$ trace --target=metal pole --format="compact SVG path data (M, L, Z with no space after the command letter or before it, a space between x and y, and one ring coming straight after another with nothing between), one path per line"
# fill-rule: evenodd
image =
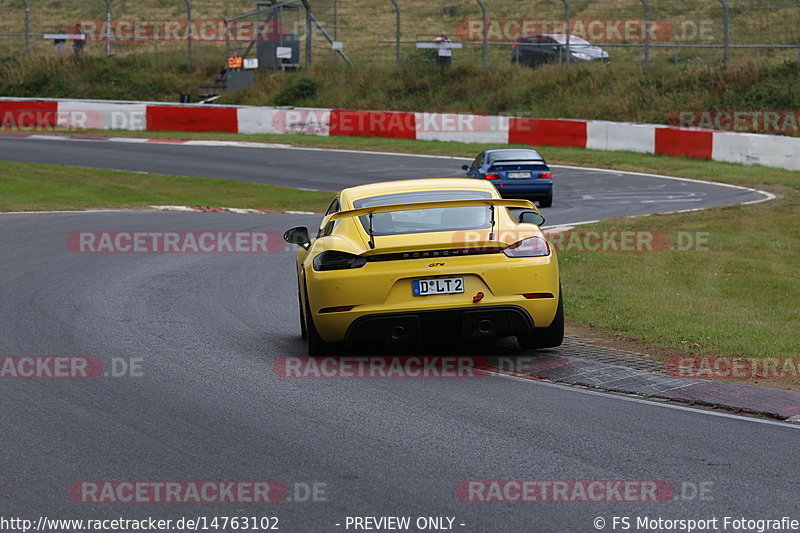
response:
M333 27L334 25L333 33L333 37L334 41L338 41L338 0L333 0Z
M312 39L311 30L312 26L311 7L308 0L302 0L302 2L306 12L306 46L305 55L306 67L310 66L312 62Z
M797 60L799 64L800 62L800 44L798 47L798 53ZM800 9L800 0L797 0L798 4L798 9Z
M111 0L105 0L106 12L106 56L110 56L111 50Z
M570 45L570 0L562 0L565 10L565 23L566 45L566 56L565 60L568 66L571 58Z
M307 9L306 14L306 66L309 67L312 62L312 33L311 35L312 27L310 13Z
M227 63L227 58L231 57L231 52L230 33L229 29L228 20L224 20L225 30L226 52L226 65Z
M644 50L643 67L644 71L648 71L650 62L650 33L651 17L649 0L640 0L644 6L645 12L645 22L644 29L645 33L644 44Z
M192 0L184 0L186 6L187 14L187 29L188 27L187 36L187 70L192 70L193 59L192 48Z
M719 0L723 8L723 29L724 33L723 37L724 43L724 58L727 62L730 56L730 52L729 23L730 12L728 0Z
M391 1L395 8L396 12L396 60L398 67L401 63L401 52L400 48L401 44L401 12L399 4L396 0L391 0Z
M483 66L484 69L488 68L488 64L489 60L488 55L488 23L487 10L485 5L482 0L476 0L481 9L482 15L482 44Z
M24 4L24 55L28 56L29 52L29 35L30 17L29 0L23 0Z

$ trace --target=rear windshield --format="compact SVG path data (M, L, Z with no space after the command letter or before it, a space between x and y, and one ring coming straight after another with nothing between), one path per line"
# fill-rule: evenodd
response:
M440 208L380 213L374 214L372 222L373 234L378 236L447 231L488 228L490 224L489 208L483 206L471 207ZM484 191L462 190L439 190L435 191L419 191L378 196L365 198L354 201L354 207L359 208L407 203L490 198L490 193ZM366 232L369 227L369 216L358 217Z
M590 45L592 44L580 37L574 35L570 35L569 38L570 44L581 45ZM551 35L551 37L555 39L558 43L562 44L566 44L567 40L567 34L558 34L556 35Z
M488 153L488 163L491 164L498 161L508 160L537 161L543 160L541 156L538 152L531 150L509 150L511 151L494 152Z

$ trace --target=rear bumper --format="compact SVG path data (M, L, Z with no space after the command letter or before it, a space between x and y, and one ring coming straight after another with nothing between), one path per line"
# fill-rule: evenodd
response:
M553 186L553 182L533 183L527 183L523 184L510 180L498 181L494 184L503 197L534 197L539 198L548 196L552 194Z
M502 254L490 258L486 255L455 257L437 260L429 258L369 262L361 269L318 272L308 268L304 275L311 313L317 330L324 342L337 343L345 341L357 322L372 317L392 316L447 317L448 312L460 312L512 307L522 309L537 327L546 327L556 314L559 283L557 259L554 253L547 257L509 258ZM413 296L414 279L464 277L464 293L421 296ZM526 299L524 293L550 293L554 298ZM319 312L337 306L352 306L352 309L339 312ZM456 322L456 335L462 334L461 322ZM474 299L480 292L484 295L477 303Z
M519 306L496 306L471 309L463 308L369 315L358 318L348 328L345 339L346 343L352 345L432 342L447 340L453 341L486 338L497 338L533 332L534 323L529 313Z

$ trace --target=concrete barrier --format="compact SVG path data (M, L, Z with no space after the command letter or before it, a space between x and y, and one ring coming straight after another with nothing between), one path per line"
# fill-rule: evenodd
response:
M416 113L416 140L431 140L453 142L495 144L504 145L509 143L509 117L465 114L431 113Z
M274 134L297 133L326 136L330 135L330 109L286 109L241 107L237 109L238 125L239 133L251 134L262 133Z
M702 130L662 127L658 127L655 131L655 153L660 154L674 156L682 156L703 159L712 159L713 144L714 132L709 130Z
M725 132L659 125L561 119L539 119L463 114L304 108L286 109L268 107L196 105L140 102L0 97L0 130L28 132L59 127L75 129L168 130L196 132L265 133L273 134L298 133L321 135L365 136L474 143L493 146L517 143L535 146L558 146L588 148L598 150L620 150L707 159L749 165L755 164L800 171L800 138L760 134Z
M586 147L587 139L587 121L556 119L545 119L511 118L509 130L509 143L529 144L535 146L580 147Z
M409 112L362 111L333 109L330 116L330 136L360 136L411 139L416 139L416 129L415 114Z
M655 134L656 126L647 124L622 123L603 121L588 121L587 126L587 137L586 148L607 151L630 151L642 153L655 153Z
M4 100L0 102L0 128L11 130L18 130L25 131L34 130L40 128L53 128L57 126L58 107L59 103L55 101L17 100Z
M791 170L800 170L800 139L792 137L786 137L758 134L735 133L715 132L714 137L712 156L713 160L748 165L760 165Z
M147 129L147 106L143 104L127 104L108 102L86 102L67 101L58 103L59 127L75 129L105 129L135 131L142 131Z
M237 108L190 106L173 106L147 105L147 131L168 130L190 132L218 132L239 133Z

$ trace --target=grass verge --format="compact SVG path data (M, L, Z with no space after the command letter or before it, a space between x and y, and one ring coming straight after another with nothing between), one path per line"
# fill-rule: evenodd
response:
M610 332L688 353L739 356L800 356L800 335L796 334L800 316L800 263L797 259L800 248L800 233L796 227L800 216L800 172L622 152L603 152L566 148L542 148L545 157L553 164L577 165L673 175L763 188L783 195L779 200L754 205L714 208L698 212L607 220L581 229L614 230L627 229L702 234L706 244L698 249L644 253L609 253L565 252L560 254L567 315L579 324L593 325ZM469 157L487 147L480 145L367 138L328 138L298 135L260 135L192 134L172 132L145 132L120 135L191 139L245 140L328 148L387 151ZM232 196L208 195L179 200L168 195L176 191L170 187L157 199L142 200L138 205L153 203L204 203L254 207L264 207L245 193L238 204ZM308 201L303 208L318 210L324 203L320 197L297 195L297 202ZM219 191L261 186L219 181ZM87 175L82 172L73 180L79 189ZM0 198L6 199L5 188L0 188ZM108 171L87 171L107 176ZM299 207L298 203L286 202L285 206ZM89 132L115 136L119 133Z
M0 166L0 211L63 210L108 207L139 207L151 205L188 205L221 206L260 209L324 211L331 199L331 194L280 187L215 179L183 177L110 170L88 169L45 164L3 162Z

